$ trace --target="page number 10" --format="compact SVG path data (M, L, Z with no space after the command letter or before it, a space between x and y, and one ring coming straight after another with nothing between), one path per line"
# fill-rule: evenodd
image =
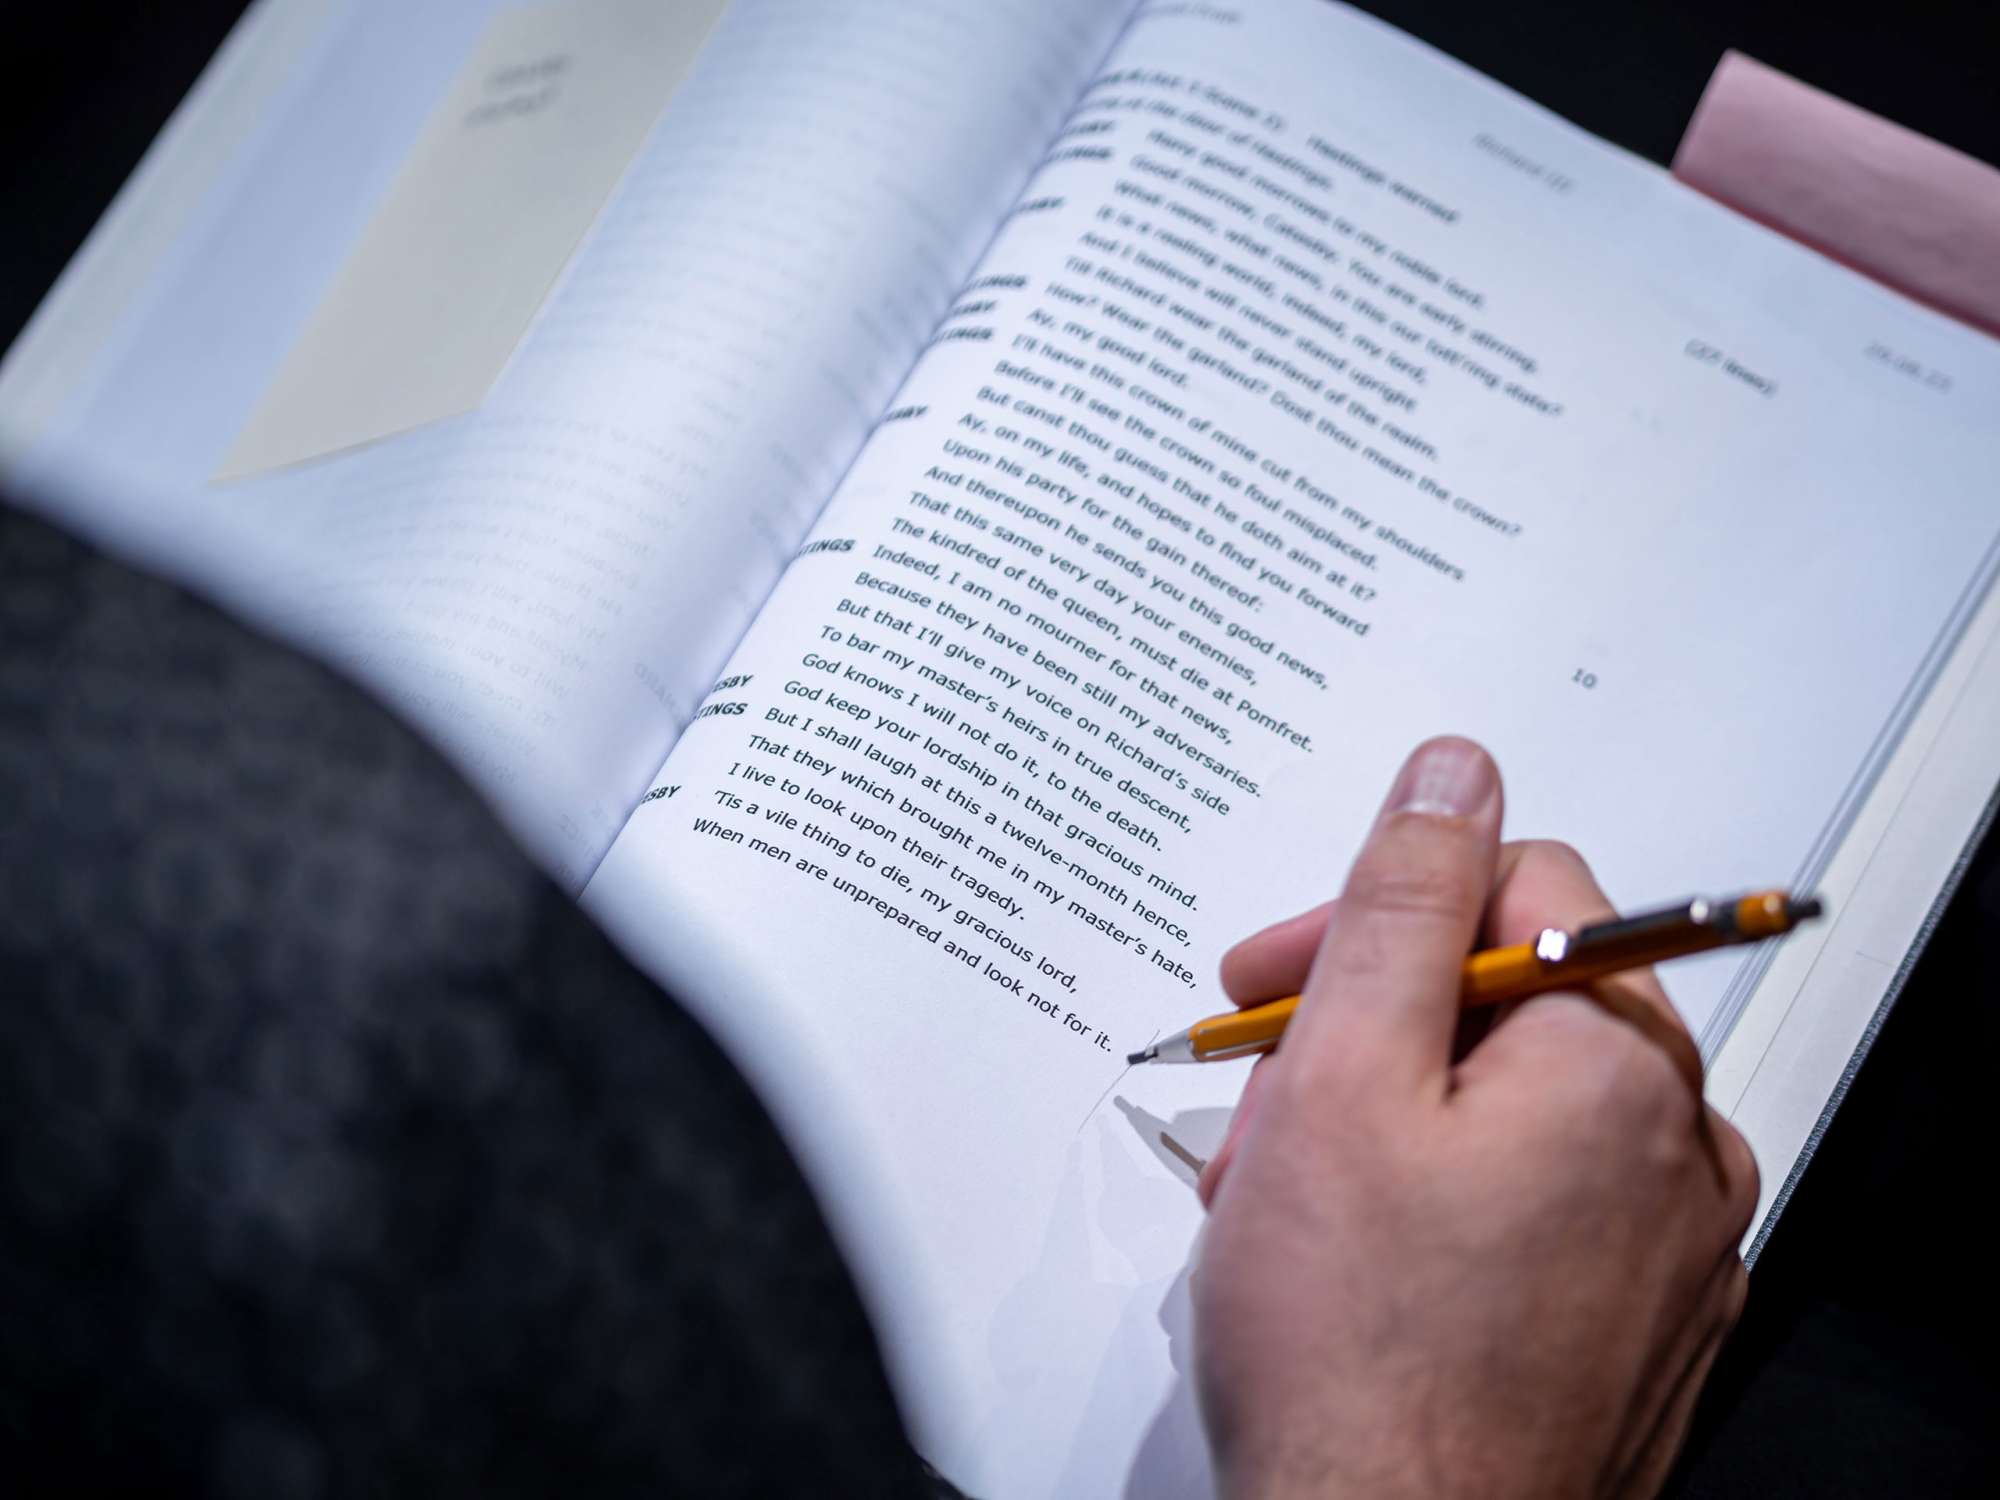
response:
M1598 684L1598 678L1595 673L1583 668L1579 668L1574 671L1571 681L1587 690L1594 689Z

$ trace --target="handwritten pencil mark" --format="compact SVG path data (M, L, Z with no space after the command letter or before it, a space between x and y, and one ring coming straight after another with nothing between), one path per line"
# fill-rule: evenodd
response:
M1080 1135L1083 1128L1097 1112L1135 1064L1129 1062L1107 1086L1080 1122L1073 1139ZM1159 1028L1148 1039L1146 1046L1150 1047L1161 1033Z

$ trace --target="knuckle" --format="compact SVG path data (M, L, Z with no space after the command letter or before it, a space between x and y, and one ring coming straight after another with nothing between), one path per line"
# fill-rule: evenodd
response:
M1594 920L1611 912L1611 906L1589 862L1573 845L1557 840L1532 840L1515 866L1514 874L1526 892L1531 892L1552 915L1558 913L1571 920Z
M1579 875L1594 882L1594 876L1588 863L1577 849L1565 841L1549 839L1535 839L1527 841L1523 861L1545 866L1572 875Z
M1476 882L1468 872L1452 863L1434 858L1409 858L1365 860L1356 866L1343 897L1343 907L1379 917L1458 918L1476 905L1478 896Z

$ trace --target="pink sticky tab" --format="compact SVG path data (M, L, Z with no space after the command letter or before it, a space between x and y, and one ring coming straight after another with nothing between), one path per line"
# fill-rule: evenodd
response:
M1809 86L1733 50L1724 55L1695 112L1672 165L1675 176L1712 197L1926 304L1991 333L2000 334L2000 170Z

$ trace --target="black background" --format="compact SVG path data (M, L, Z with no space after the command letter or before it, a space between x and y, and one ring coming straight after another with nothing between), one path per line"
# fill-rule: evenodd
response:
M2000 1345L1986 1224L1993 1106L1989 1072L2000 1036L2000 967L1990 955L2000 927L2000 836L1989 836L1756 1270L1748 1314L1718 1372L1675 1492L1693 1496L2000 1494L2000 1382L1992 1356ZM1366 7L1597 133L1656 161L1668 160L1717 57L1732 46L1990 162L2000 160L2000 7L1883 5L1837 20L1825 8L1782 3L1482 4L1413 0ZM0 101L0 344L10 342L242 9L230 0L189 0L167 7L70 0L59 6L0 6L7 63Z

